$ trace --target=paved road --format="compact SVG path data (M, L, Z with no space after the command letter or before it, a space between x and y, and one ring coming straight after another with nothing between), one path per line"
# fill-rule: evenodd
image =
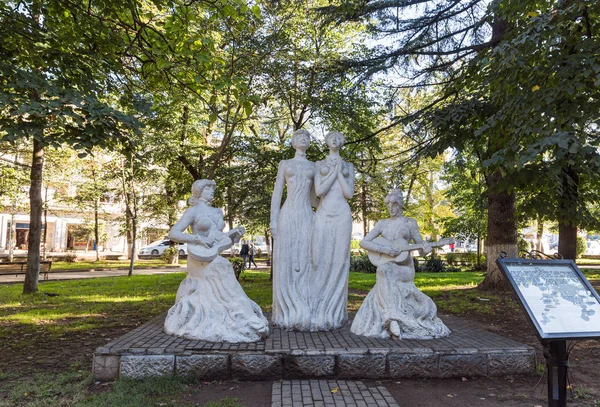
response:
M129 273L127 269L105 269L103 270L86 270L63 272L52 272L48 274L48 281L79 279L104 277L125 276ZM157 268L137 269L133 270L135 275L141 275L162 274L185 271L185 268L173 267L167 267L163 268ZM25 275L2 275L0 278L0 283L10 283L23 282ZM40 277L40 282L43 282L43 273Z
M95 270L93 269L88 271L86 270L63 272L52 272L48 274L48 281L80 279L104 277L127 276L129 270L125 269L111 269ZM181 266L173 266L157 268L136 268L134 271L134 275L143 275L164 274L176 272L185 272L185 265ZM16 283L24 281L24 275L0 275L0 283ZM252 270L257 270L268 271L268 268L264 267L259 267L258 269L252 268ZM43 274L40 278L40 282L43 282Z

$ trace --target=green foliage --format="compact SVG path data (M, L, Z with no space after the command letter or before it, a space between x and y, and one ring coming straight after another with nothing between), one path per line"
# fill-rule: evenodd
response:
M234 257L228 259L231 263L233 267L236 279L237 280L239 280L241 275L244 270L244 263L242 258L238 257Z
M461 271L461 269L457 267L450 266L444 263L444 262L440 257L436 257L432 255L432 256L427 257L423 265L415 269L416 272L434 273L457 272Z
M579 258L584 254L587 249L587 242L585 238L581 236L577 236L576 249L576 254L577 258Z
M531 243L525 239L522 235L519 234L517 242L518 242L518 248L520 251L524 251L528 252L531 251L532 247L531 248Z
M445 272L445 267L443 262L441 258L433 256L431 256L425 259L424 264L420 267L419 272L427 272L436 273Z
M40 1L29 1L18 8L6 2L0 3L0 36L4 39L0 48L0 105L4 106L0 113L0 125L1 139L14 142L21 138L33 137L43 145L52 145L59 148L62 143L67 143L79 150L90 150L95 145L106 146L125 139L128 131L138 129L139 123L134 117L124 114L115 108L115 104L108 101L106 96L118 82L122 67L119 60L126 46L115 24L111 26L108 19L97 18L99 14L125 11L114 4L112 10L79 4L72 7L59 1L46 1L43 8Z
M178 256L178 254L179 250L178 245L166 248L161 257L165 262L170 263L173 261L174 257Z
M450 265L454 265L456 261L457 257L455 253L447 253L445 256L445 258L446 262Z
M75 251L71 250L67 251L66 251L64 255L62 257L66 263L73 263L77 261L77 255ZM56 269L56 264L54 268Z
M486 188L483 178L481 165L474 156L467 151L463 151L455 156L453 160L445 163L443 180L450 184L449 188L445 191L445 195L457 213L456 217L446 217L441 220L445 228L445 234L463 240L470 240L485 239L487 232L487 201Z
M366 252L360 251L358 255L351 256L350 261L350 272L372 273L376 273L377 267L371 263Z

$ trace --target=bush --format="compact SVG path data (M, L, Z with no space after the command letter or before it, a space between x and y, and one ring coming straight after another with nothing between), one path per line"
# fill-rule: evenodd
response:
M432 256L426 258L424 265L419 267L416 259L414 257L413 259L415 266L415 272L430 272L434 273L443 272L459 272L462 270L458 267L450 266L444 263L442 259L438 257Z
M357 255L351 256L350 261L350 271L353 272L371 273L375 273L377 268L370 262L367 253L362 251Z
M177 246L166 248L162 255L162 259L166 262L169 263L173 263L175 258L178 256L178 246Z
M76 262L77 258L75 251L71 250L70 250L65 253L64 257L63 257L65 262L70 263Z
M244 263L242 258L238 257L233 257L229 259L233 267L236 279L239 280L239 278L244 269Z
M445 255L445 259L448 264L450 265L454 265L457 259L457 255L454 253L449 253Z
M517 244L519 252L520 251L524 251L529 252L532 250L531 243L525 239L522 235L519 234Z
M413 263L415 272L420 272L421 270L421 265L420 267L419 262L416 257L413 257Z
M587 249L587 242L585 238L580 236L577 237L576 248L576 257L579 258L584 254Z
M426 260L422 267L420 269L421 272L443 272L445 271L445 267L443 261L438 257L431 256L431 257L426 258Z

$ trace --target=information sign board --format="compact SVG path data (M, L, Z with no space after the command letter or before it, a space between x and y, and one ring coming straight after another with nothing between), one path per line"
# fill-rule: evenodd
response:
M600 297L572 260L550 260L499 258L496 262L513 287L538 334L542 341L566 339L581 339L600 338Z

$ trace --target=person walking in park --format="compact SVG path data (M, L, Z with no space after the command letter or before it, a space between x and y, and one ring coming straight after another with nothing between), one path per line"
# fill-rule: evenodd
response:
M242 257L243 261L243 267L246 268L246 263L248 256L249 250L249 246L247 240L244 240L242 246L241 245L240 256Z
M253 263L256 269L257 267L257 266L254 260L254 257L256 253L256 249L254 245L254 243L251 243L249 247L248 256L248 268L251 268L251 266Z

